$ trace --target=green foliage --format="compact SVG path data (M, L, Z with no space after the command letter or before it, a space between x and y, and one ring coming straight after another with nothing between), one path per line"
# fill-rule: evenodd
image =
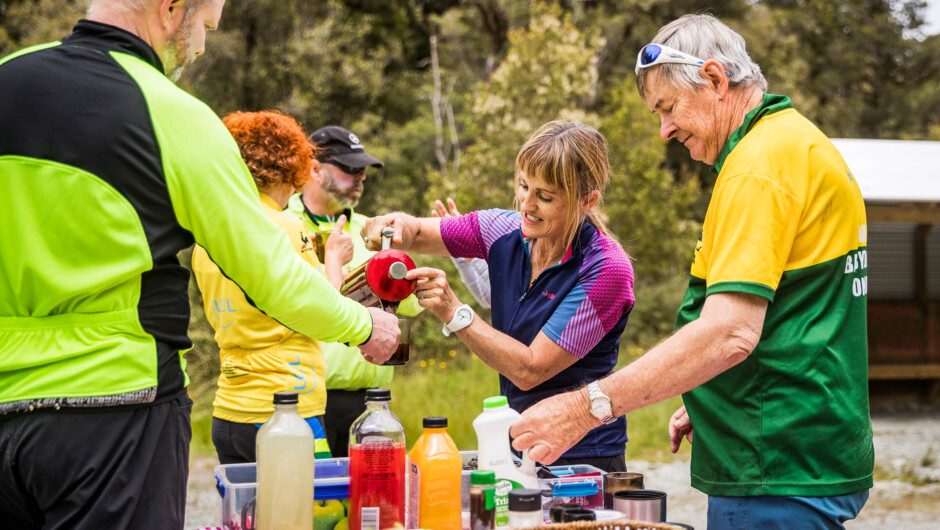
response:
M219 349L214 339L214 332L206 319L201 292L191 273L189 285L189 296L191 312L188 333L194 347L185 353L186 371L189 378L189 394L194 403L192 417L194 424L201 424L204 428L201 432L193 432L197 443L212 443L207 430L211 427L212 405L220 371ZM182 265L191 270L192 256L192 247L179 253L178 257Z
M668 432L668 422L673 413L682 405L681 397L677 396L644 408L636 410L626 415L628 440L626 447L626 458L629 469L631 461L638 460L642 461L663 462L669 461L675 458L670 451L670 442ZM684 439L678 454L680 458L689 459L691 452L690 445Z
M89 1L85 0L0 0L0 58L21 48L57 40L68 34L76 21L82 17Z
M773 59L762 64L774 80L776 66L789 74L785 63L795 59L805 64L795 67L805 75L796 78L794 94L803 96L796 100L811 110L810 117L828 134L839 137L892 138L913 134L923 138L929 123L937 123L937 114L927 119L911 106L910 96L918 97L923 90L935 92L940 73L936 60L936 37L925 40L909 37L923 24L922 13L925 4L920 0L837 0L827 1L789 0L765 0L764 4L772 11L770 24L766 27L778 34L791 36L786 43L789 53L773 52ZM931 50L933 61L927 60L926 50ZM920 85L928 80L929 89ZM760 42L760 38L752 38L750 42Z
M609 218L609 227L620 237L625 249L633 256L637 283L651 285L686 272L699 227L696 222L689 220L691 215L690 207L700 194L697 181L686 176L675 177L663 168L666 152L665 144L658 138L659 119L649 113L645 103L637 94L631 78L614 92L603 114L604 118L600 130L608 138L612 172L612 179L605 196L605 208Z
M476 450L477 440L471 422L482 410L483 399L499 394L498 374L477 358L463 352L457 357L450 357L446 351L425 359L424 366L417 362L415 368L405 375L397 375L391 384L392 398L392 409L405 426L408 447L411 447L423 430L422 419L427 416L445 416L449 418L448 431L460 450ZM459 358L465 361L459 366L454 366L453 361Z
M425 198L429 201L444 196L454 196L463 209L470 210L495 207L508 208L512 206L514 163L517 151L540 124L557 119L575 120L597 125L598 118L584 110L583 106L591 102L596 90L596 51L601 44L599 40L578 30L557 5L534 3L532 9L529 27L511 30L508 35L509 47L505 57L488 82L480 82L474 89L465 115L464 142L471 143L461 156L461 172L455 181L445 181L440 172L434 172L428 177L431 185Z

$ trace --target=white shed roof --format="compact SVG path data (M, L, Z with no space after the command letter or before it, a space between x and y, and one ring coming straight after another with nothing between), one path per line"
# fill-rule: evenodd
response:
M940 141L873 140L869 139L832 139L857 180L866 203L931 202L940 202Z

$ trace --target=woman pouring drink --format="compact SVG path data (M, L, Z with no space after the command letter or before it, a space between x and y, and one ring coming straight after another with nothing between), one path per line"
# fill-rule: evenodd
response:
M414 268L406 278L417 279L416 292L419 303L444 322L443 334L455 333L475 355L500 374L500 391L519 413L546 397L582 387L594 414L605 423L591 431L558 460L558 465L589 464L607 471L625 471L626 420L610 415L610 401L594 382L611 373L617 361L620 338L634 303L632 267L628 256L609 232L598 206L610 175L606 141L598 131L584 124L556 121L541 126L519 151L515 164L515 210L483 210L455 217L416 218L399 212L368 220L362 232L369 245L377 248L383 226L395 227L395 246L405 251L468 258L482 258L488 262L492 296L492 327L475 315L471 307L458 300L442 271L430 268Z

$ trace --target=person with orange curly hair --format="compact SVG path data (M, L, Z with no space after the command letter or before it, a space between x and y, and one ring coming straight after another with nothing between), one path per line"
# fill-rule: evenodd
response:
M221 372L213 405L212 439L221 464L256 462L255 442L259 427L273 414L273 396L275 392L292 391L299 395L298 411L307 421L315 435L316 457L330 457L322 420L326 405L325 366L323 353L319 342L289 329L262 312L247 300L242 290L223 274L203 247L196 245L193 254L193 269L203 296L205 311L220 349ZM303 223L282 211L290 196L310 179L316 164L313 149L300 125L294 118L275 111L237 112L228 115L222 120L233 136L258 188L261 202L271 220L287 233L296 250L311 266L323 269L317 258L314 246ZM349 235L337 229L328 238L326 260L334 287L342 280L341 267L352 258L353 246Z

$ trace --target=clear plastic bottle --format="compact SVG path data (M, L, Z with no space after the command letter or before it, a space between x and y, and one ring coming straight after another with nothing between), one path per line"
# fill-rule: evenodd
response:
M389 408L391 397L388 389L371 389L366 391L366 411L351 425L349 442L350 490L349 519L351 530L381 530L405 524L405 433L402 424Z
M447 432L447 418L438 416L423 418L424 431L416 441L409 455L409 499L407 528L416 528L440 530L462 530L461 512L461 500L462 458L456 445Z
M274 394L274 412L259 430L256 440L258 487L256 506L257 522L255 527L259 530L311 530L313 514L314 465L314 435L306 421L299 415L297 409L298 397L296 393L284 392Z

